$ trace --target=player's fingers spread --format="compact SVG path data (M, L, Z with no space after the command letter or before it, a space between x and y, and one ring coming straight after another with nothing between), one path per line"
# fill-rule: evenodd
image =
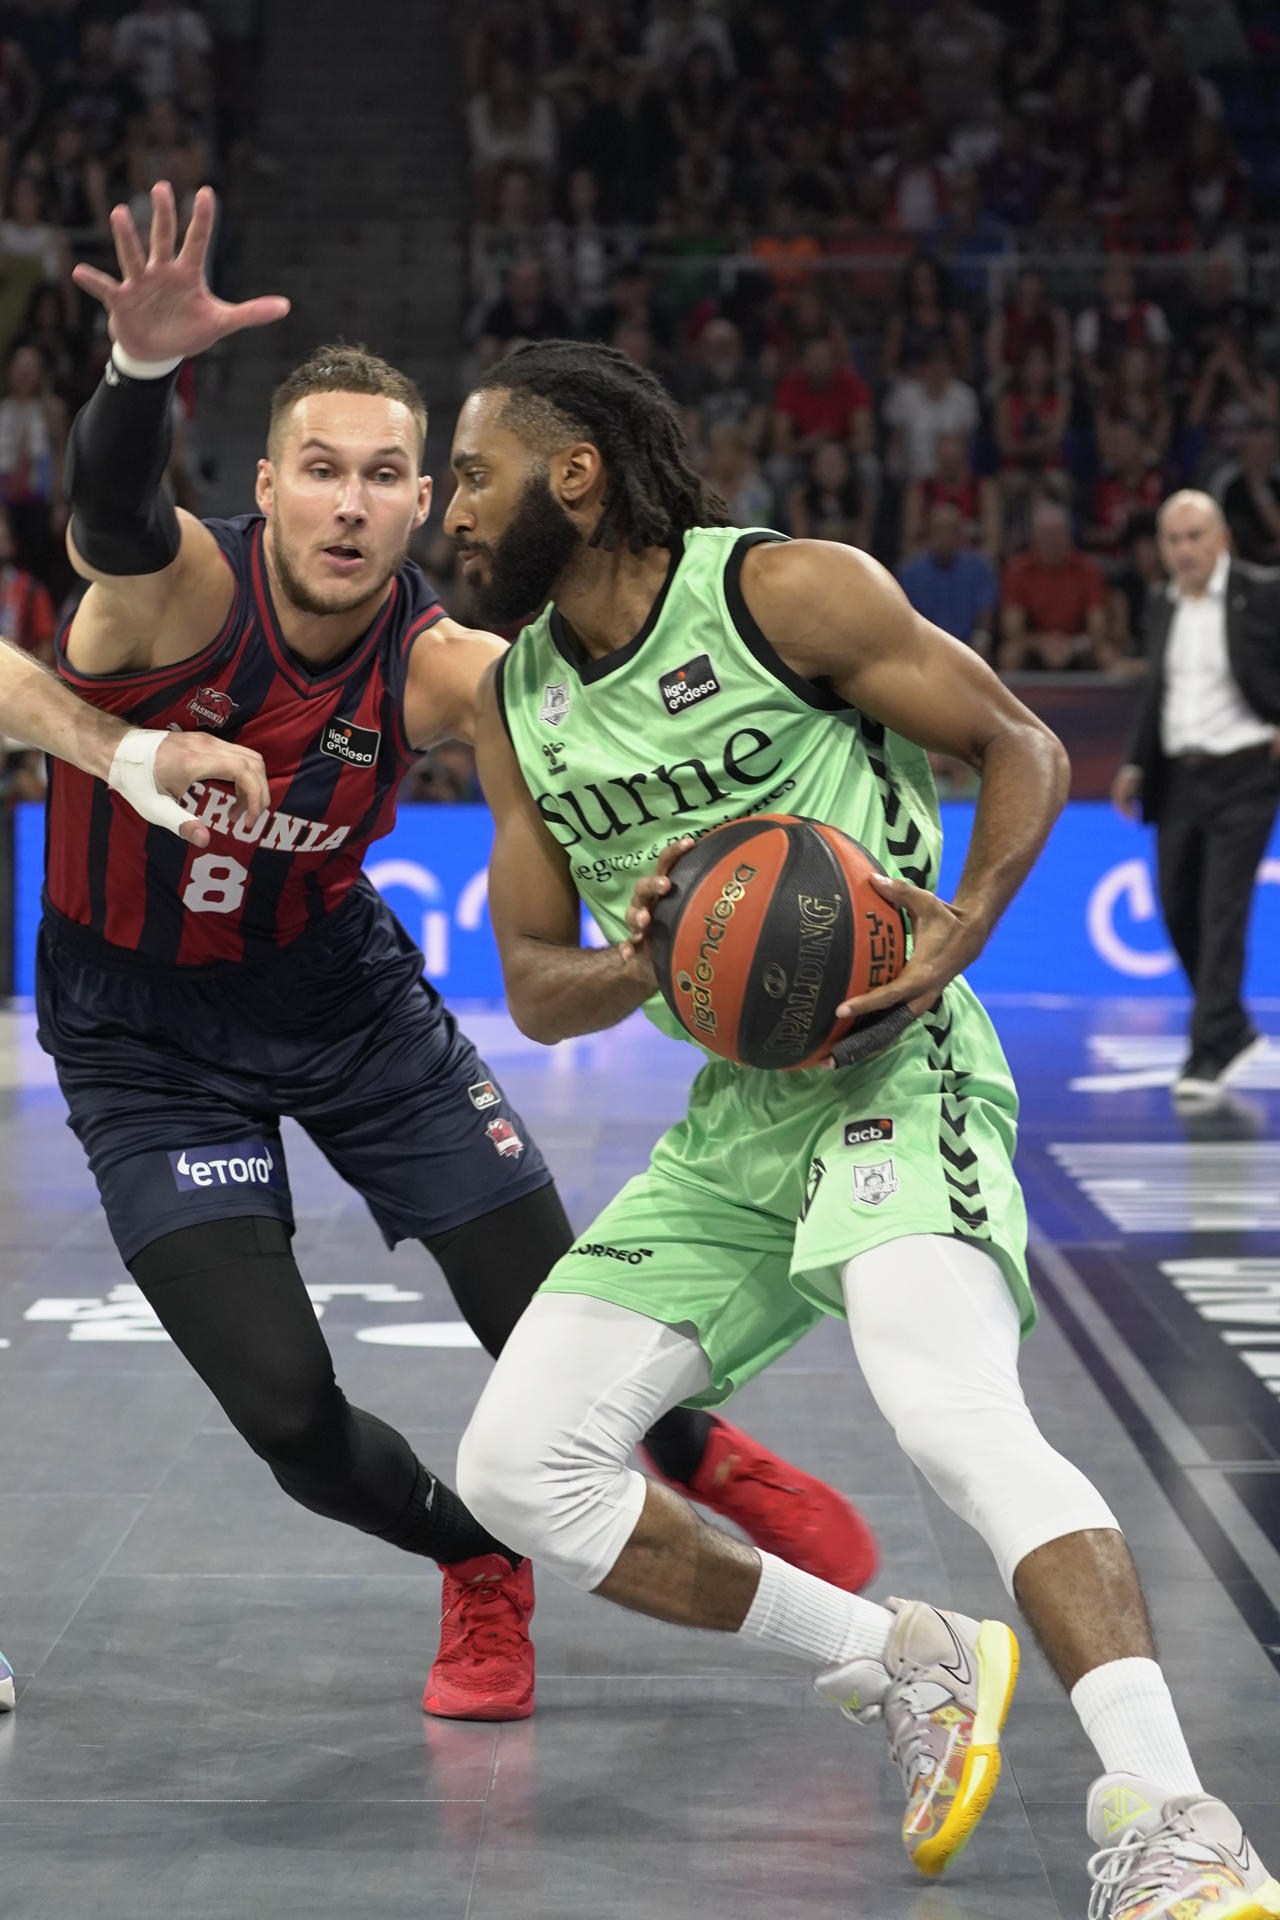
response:
M138 277L145 271L146 257L136 225L127 206L122 204L113 208L110 215L110 225L122 274L125 280Z
M285 318L290 311L290 302L285 296L261 296L251 300L233 305L224 303L219 304L219 323L224 334L273 324Z
M115 296L119 292L121 283L110 275L85 263L78 263L73 267L71 276L76 286L109 308Z
M211 187L202 186L195 195L192 212L180 256L183 263L202 270L212 233L216 210L216 198Z
M176 206L172 185L167 181L161 180L152 187L152 218L150 236L149 263L153 265L167 265L173 260L177 221Z

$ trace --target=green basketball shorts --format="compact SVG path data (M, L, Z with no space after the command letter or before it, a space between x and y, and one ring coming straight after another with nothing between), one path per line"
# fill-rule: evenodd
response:
M856 1255L907 1235L957 1234L988 1249L1003 1270L1027 1332L1036 1320L1025 1261L1027 1213L1012 1165L1017 1123L1017 1095L997 1037L984 1010L963 981L956 981L935 1012L920 1019L893 1049L852 1069L768 1073L714 1060L696 1076L686 1116L659 1139L647 1170L629 1181L553 1269L542 1290L593 1295L695 1333L711 1365L712 1385L699 1404L717 1405L794 1343L825 1313L843 1317L842 1269Z

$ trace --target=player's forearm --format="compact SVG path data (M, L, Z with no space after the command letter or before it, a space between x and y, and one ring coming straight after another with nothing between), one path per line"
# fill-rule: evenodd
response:
M509 1009L517 1026L528 1037L543 1044L609 1028L631 1014L655 991L652 971L645 959L625 959L619 946L600 949L567 947L524 937L503 946L502 955Z
M13 739L57 756L105 780L117 747L127 730L122 722L79 699L32 659L6 643L0 642L0 732Z
M133 361L116 346L102 382L73 422L67 451L66 484L73 515L71 532L76 552L94 573L126 578L156 574L168 568L177 556L182 539L173 500L163 481L173 444L172 398L180 361L150 363Z
M1062 745L1048 729L1031 723L998 734L986 747L981 764L981 786L968 853L951 905L973 931L975 957L1030 870L1066 800L1070 781L1070 763Z

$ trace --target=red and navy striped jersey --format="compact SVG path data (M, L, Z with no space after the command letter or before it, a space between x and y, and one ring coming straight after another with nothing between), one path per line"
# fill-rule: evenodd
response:
M54 763L48 813L46 882L49 905L116 948L176 967L247 958L286 946L338 906L358 878L367 845L391 830L400 780L417 755L405 735L402 706L413 640L445 613L416 565L404 564L372 625L343 658L315 672L286 648L270 597L263 554L263 519L248 515L207 522L236 581L233 602L222 631L196 655L168 667L104 676L80 674L65 658L67 624L58 638L58 672L80 696L143 727L212 730L262 753L270 781L272 809L262 820L231 825L235 790L223 783L194 787L186 802L211 831L208 849L196 849L165 829L150 826L102 781L62 762Z

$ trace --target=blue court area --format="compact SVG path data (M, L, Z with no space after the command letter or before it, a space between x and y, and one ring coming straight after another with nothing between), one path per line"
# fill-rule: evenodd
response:
M496 1728L426 1721L418 1702L437 1633L438 1574L289 1505L184 1367L119 1267L27 1013L0 1024L0 1642L18 1674L18 1712L0 1721L0 1909L8 1920L210 1920L231 1914L575 1920L768 1914L771 1920L1054 1920L1083 1914L1087 1896L1082 1806L1094 1759L1044 1663L1030 1645L1007 1737L1008 1769L982 1829L941 1885L916 1878L896 1838L902 1798L878 1731L859 1732L818 1702L797 1666L626 1615L544 1579L538 1587L538 1711L528 1724ZM1275 1039L1219 1108L1177 1117L1169 1098L1186 1008L1175 1000L994 995L990 1004L1024 1091L1022 1151L1043 1320L1024 1351L1027 1391L1051 1439L1089 1472L1125 1523L1147 1583L1165 1662L1206 1782L1236 1808L1263 1852L1280 1853L1274 1753L1280 1670L1280 1004L1257 1009ZM298 1254L350 1397L404 1427L420 1454L445 1474L488 1367L420 1248L385 1254L364 1211L292 1127L285 1138L299 1210ZM827 1322L734 1402L735 1418L857 1499L879 1530L887 1567L876 1588L988 1613L1008 1605L979 1540L946 1512L900 1455L855 1371L841 1325ZM681 1104L693 1057L639 1023L547 1052L522 1040L501 1012L476 1009L464 1023L540 1138L579 1225L631 1174Z

